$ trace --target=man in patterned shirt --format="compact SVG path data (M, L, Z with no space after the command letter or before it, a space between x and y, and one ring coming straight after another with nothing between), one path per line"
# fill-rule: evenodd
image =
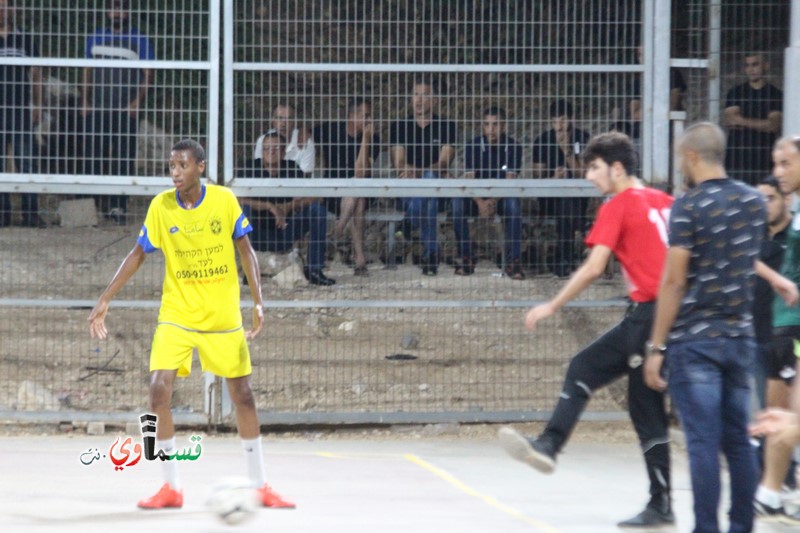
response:
M752 532L754 518L753 499L757 482L757 465L747 431L750 409L750 384L755 352L752 312L755 271L770 281L774 289L791 302L797 302L797 289L795 285L757 261L761 242L765 234L766 210L761 193L744 184L727 178L724 166L725 136L718 126L706 122L693 125L684 132L676 146L680 168L690 190L674 203L670 220L669 247L645 363L645 381L653 389L664 390L667 384L660 374L666 356L669 367L669 392L678 410L686 436L694 501L695 532L719 532L718 511L720 495L720 451L725 454L729 468L731 490L730 533Z
M202 368L225 379L236 410L237 425L245 453L249 476L264 506L287 508L295 507L271 489L264 480L263 457L257 413L250 384L251 364L247 341L258 334L264 323L258 262L247 235L252 229L234 194L227 188L202 183L201 177L205 169L205 151L194 140L182 140L173 146L168 164L175 187L159 194L152 200L136 244L124 260L89 316L90 333L93 338L105 339L108 333L104 322L111 300L142 265L148 253L161 250L165 257L165 272L161 306L150 357L150 410L157 416L156 447L170 456L176 452L175 433L170 406L175 378L190 375L193 349L197 349ZM139 502L138 506L145 509L180 508L183 504L183 495L177 470L177 460L161 460L165 483L155 495ZM237 250L240 257L253 301L252 329L244 332L240 307L240 293L235 256Z

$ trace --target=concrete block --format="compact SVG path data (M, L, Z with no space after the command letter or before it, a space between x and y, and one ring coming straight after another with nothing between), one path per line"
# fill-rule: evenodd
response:
M89 422L86 429L87 435L105 435L105 422Z
M126 435L135 437L141 435L141 427L139 423L135 422L127 422L125 427L125 431Z
M98 217L93 199L89 198L84 199L68 200L61 201L58 208L58 213L61 227L81 227L94 226L98 225Z

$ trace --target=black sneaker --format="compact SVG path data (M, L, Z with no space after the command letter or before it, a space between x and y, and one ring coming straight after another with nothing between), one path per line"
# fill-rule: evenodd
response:
M337 282L335 280L327 277L323 274L321 270L312 270L308 267L304 267L303 271L306 278L310 284L322 286L330 286L335 284Z
M759 519L766 522L781 522L790 525L800 525L800 512L796 512L788 513L784 506L773 507L754 498L754 505L756 516Z
M436 276L438 272L438 258L436 254L433 254L424 256L421 261L422 274L429 276Z
M513 458L525 463L539 471L546 474L550 474L555 470L556 462L555 458L556 452L551 443L544 439L531 439L527 438L512 428L508 427L504 427L499 430L498 435L502 446Z
M646 507L642 512L630 519L618 523L617 526L622 529L636 531L655 531L663 529L670 529L674 527L675 523L675 517L670 509L666 512L662 512L652 507Z

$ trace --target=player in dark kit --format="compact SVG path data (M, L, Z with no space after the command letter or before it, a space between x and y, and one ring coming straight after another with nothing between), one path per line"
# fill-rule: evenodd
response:
M667 249L667 222L673 198L665 193L642 185L638 178L628 173L638 165L635 149L629 137L617 131L594 136L582 154L587 178L605 195L614 195L600 209L586 242L591 249L589 256L553 299L530 310L525 319L526 328L532 331L539 321L554 314L604 273L612 253L620 261L628 286L630 304L621 322L573 357L566 374L563 389L553 414L544 432L536 439L527 438L510 427L502 428L499 433L501 444L511 456L546 474L555 470L556 456L565 445L594 391L625 375L629 377L628 398L630 415L643 452L650 482L650 500L643 512L617 525L629 529L647 529L674 524L674 516L671 507L668 423L663 394L648 388L643 381L642 366L645 344L651 328L656 298Z

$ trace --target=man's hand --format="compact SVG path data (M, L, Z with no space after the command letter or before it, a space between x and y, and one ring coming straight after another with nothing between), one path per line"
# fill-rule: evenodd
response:
M787 305L792 306L796 305L800 296L797 285L788 279L782 276L774 283L773 287L774 291L785 301Z
M554 178L558 179L562 179L566 177L567 173L567 168L562 166L560 166L555 169Z
M529 331L534 331L537 323L543 319L552 316L556 311L549 302L537 306L530 309L526 315L524 323L525 323L525 328Z
M364 124L362 131L362 139L371 139L374 133L374 128L372 120L367 120Z
M256 337L263 327L264 321L263 308L259 303L253 307L252 316L252 328L245 333L246 340L250 340Z
M663 365L664 355L660 353L654 353L652 354L647 354L645 358L643 371L645 384L650 388L657 391L662 392L667 389L667 383L661 375L661 370Z
M276 205L270 202L267 206L268 211L275 217L276 228L281 229L285 229L287 225L286 220L286 212L282 206Z
M99 300L91 312L88 318L91 338L101 339L106 339L108 334L104 321L108 311L109 305L107 301Z
M398 174L400 178L405 179L413 179L418 178L421 174L420 170L415 167L411 165L408 165L401 170L400 170Z

